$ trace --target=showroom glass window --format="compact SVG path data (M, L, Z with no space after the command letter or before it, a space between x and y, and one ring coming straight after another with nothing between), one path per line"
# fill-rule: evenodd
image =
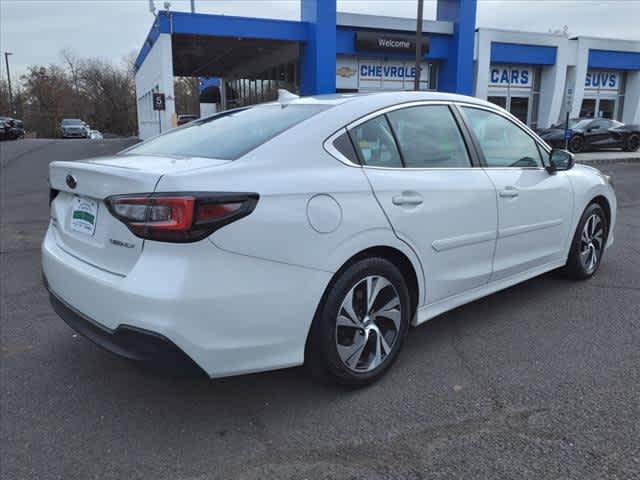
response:
M513 122L502 116L489 111L468 107L462 107L468 124L478 140L488 167L542 167L543 163L539 149L534 139Z
M460 168L472 166L462 137L456 122L448 106L444 105L433 105L431 106L420 106L405 108L388 113L388 118L398 143L399 149L406 168Z

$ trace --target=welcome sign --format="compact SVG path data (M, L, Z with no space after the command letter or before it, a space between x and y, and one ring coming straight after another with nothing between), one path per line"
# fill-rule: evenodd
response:
M378 32L357 31L355 45L357 51L370 51L372 52L381 51L403 53L410 53L415 54L416 48L415 36L382 33ZM428 53L430 44L429 37L423 35L421 42L421 49L422 55Z

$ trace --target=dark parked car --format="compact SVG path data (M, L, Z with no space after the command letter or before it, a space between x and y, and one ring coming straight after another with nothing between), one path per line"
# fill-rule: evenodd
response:
M570 138L568 145L570 151L576 153L593 150L613 148L621 148L626 151L637 151L640 147L640 125L626 125L618 121L607 119L576 118L569 121ZM563 148L565 141L565 124L553 125L550 129L541 129L538 133L550 146Z
M0 140L15 140L24 137L25 132L23 122L19 120L9 117L0 117Z
M23 121L10 117L0 117L0 122L3 122L3 126L2 139L7 139L14 140L20 138L24 138L25 133Z
M86 123L79 119L63 119L60 126L60 133L63 138L90 138L90 128Z

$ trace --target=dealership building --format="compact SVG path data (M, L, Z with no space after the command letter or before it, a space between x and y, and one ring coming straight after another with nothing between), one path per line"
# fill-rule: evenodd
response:
M294 21L163 11L159 12L136 61L136 88L140 137L144 139L176 125L176 115L195 112L176 112L174 77L196 77L204 79L201 100L201 113L273 100L279 87L303 95L341 92L363 92L413 89L415 73L416 23L413 19L336 12L336 0L301 0L301 21ZM424 20L421 50L420 89L459 93L486 99L503 107L533 128L545 128L564 118L567 112L573 117L600 117L617 119L626 123L640 123L640 41L586 37L567 38L559 35L483 28L476 28L476 0L438 0L436 20ZM164 94L164 103L159 111L154 109L154 94Z

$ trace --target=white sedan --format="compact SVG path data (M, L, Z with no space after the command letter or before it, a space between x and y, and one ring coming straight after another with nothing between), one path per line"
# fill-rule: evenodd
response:
M483 100L441 93L393 92L365 95L335 95L301 98L284 94L278 102L233 110L195 121L108 158L74 162L54 162L50 164L51 218L42 249L42 268L55 310L72 327L113 352L141 361L193 361L212 378L307 364L316 376L359 387L378 379L397 358L409 329L449 310L559 267L574 279L587 279L597 271L606 248L612 244L617 201L609 178L591 167L576 165L570 152L551 150L539 137L509 113Z

